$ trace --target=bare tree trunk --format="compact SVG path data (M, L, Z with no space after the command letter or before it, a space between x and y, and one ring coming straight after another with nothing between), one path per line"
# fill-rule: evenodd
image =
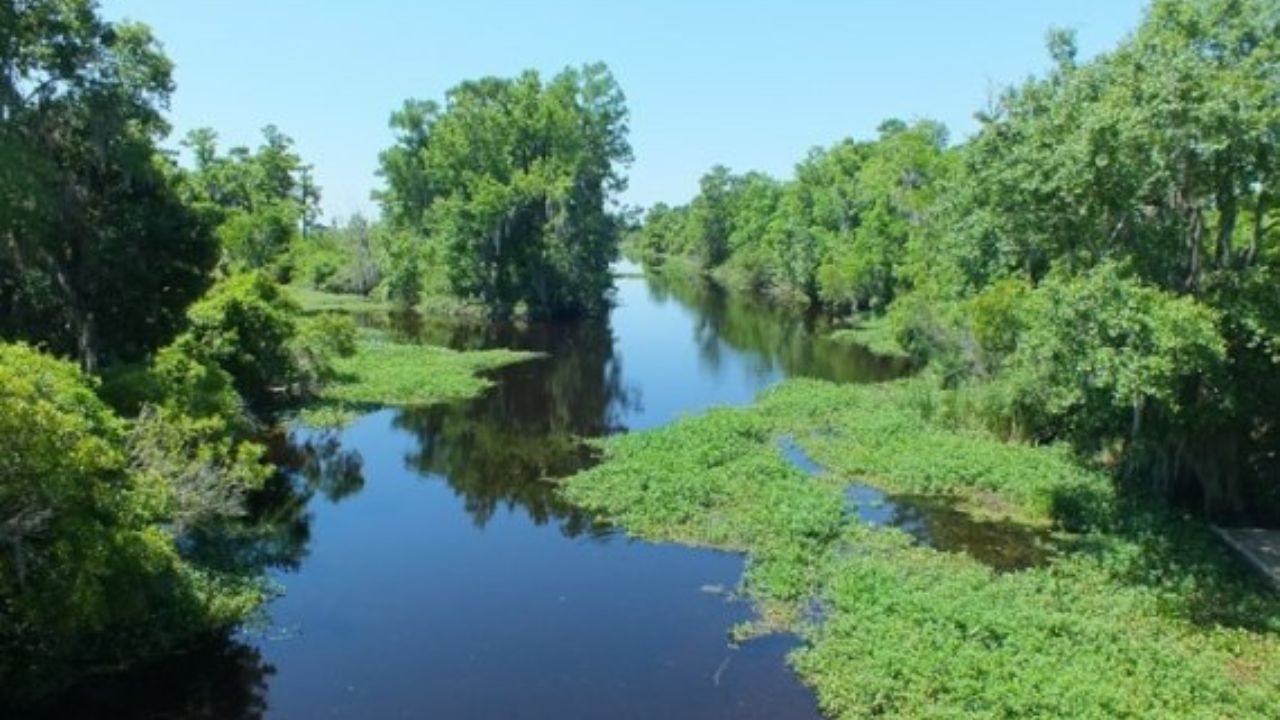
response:
M1219 210L1220 214L1217 243L1217 267L1226 268L1232 264L1232 241L1237 220L1238 206L1233 197L1223 196L1219 198Z
M82 369L87 373L95 373L98 368L98 341L95 317L92 309L85 308L79 293L64 268L59 267L53 272L58 284L65 296L71 328L75 337L77 353Z

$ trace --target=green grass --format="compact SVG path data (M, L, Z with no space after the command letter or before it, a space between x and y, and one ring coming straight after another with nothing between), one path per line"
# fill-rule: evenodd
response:
M389 342L377 334L365 333L360 339L355 356L335 360L335 378L321 388L316 399L301 411L299 418L305 424L321 427L343 426L359 414L387 406L418 406L465 399L478 395L493 384L479 373L541 356L536 353L521 352L503 349L461 352L434 346Z
M311 314L326 312L336 312L356 314L383 314L400 310L395 303L369 296L350 294L332 293L296 285L288 285L287 292L300 306L304 313ZM437 318L478 321L488 319L487 310L480 304L450 295L438 294L425 294L413 309L422 315Z
M807 640L792 660L831 717L1272 717L1280 702L1280 601L1238 567L1202 524L1115 494L1108 477L1059 449L1009 444L945 418L945 393L919 379L874 386L840 386L808 380L789 381L763 394L751 408L715 410L659 429L606 440L603 463L566 480L564 496L640 537L743 551L750 557L743 589L759 602L766 626L796 630ZM855 479L904 493L944 496L1008 522L1055 528L1059 553L1048 565L999 574L966 555L919 546L898 530L872 528L841 512L841 489ZM827 470L813 478L781 460L776 443L790 436ZM804 611L815 596L823 607L821 623Z
M393 309L393 304L377 299L361 295L331 293L295 285L288 285L286 289L290 297L299 304L304 312L309 314L323 312L367 313L384 312Z
M838 330L831 334L831 339L839 342L862 346L877 355L900 358L910 359L910 355L899 343L887 318L878 317L859 321L856 327Z

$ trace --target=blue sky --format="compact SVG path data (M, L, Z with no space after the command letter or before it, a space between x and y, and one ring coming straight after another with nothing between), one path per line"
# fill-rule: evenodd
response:
M1133 0L859 0L816 2L563 0L551 2L465 2L249 0L103 0L102 13L109 19L129 18L150 24L176 65L177 91L170 106L175 139L193 127L213 126L226 144L257 144L259 127L272 122L295 139L301 155L315 165L328 217L375 210L367 195L376 185L376 156L391 140L386 118L406 97L437 98L459 80L486 75L512 75L530 66L550 75L564 66L602 59L609 64L628 97L635 160L625 202L684 202L694 193L699 175L716 162L739 170L758 169L786 178L806 149L845 137L869 137L884 117L939 119L961 140L976 127L972 116L996 89L1047 68L1044 34L1052 26L1076 28L1083 57L1108 49L1138 25L1144 3Z

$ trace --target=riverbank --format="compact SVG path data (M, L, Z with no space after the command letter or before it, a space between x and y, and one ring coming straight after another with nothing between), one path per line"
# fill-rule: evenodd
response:
M393 305L362 296L333 294L301 288L290 288L290 294L307 314L333 314L359 318L364 325L356 334L355 352L348 356L332 358L332 376L320 386L312 399L298 412L297 417L304 425L321 428L343 427L359 415L387 407L416 407L463 400L478 396L494 384L484 374L508 365L544 357L541 353L516 351L503 348L461 351L435 345L397 340L389 322L374 322L376 316L388 317L396 310Z
M807 642L791 659L804 680L814 687L827 714L838 718L871 716L1268 717L1280 701L1280 602L1230 558L1203 523L1147 510L1115 494L1106 475L1058 449L1008 444L966 425L962 415L945 410L954 399L922 379L858 387L794 379L766 392L750 408L714 410L666 427L606 440L603 463L566 481L564 496L640 537L742 551L751 559L742 587L761 607L761 627L740 629L744 634L774 628L798 632ZM902 530L873 527L847 508L846 489L862 482L896 493L944 500L991 527L1035 531L1050 551L1043 565L1000 572L965 553L923 545ZM792 441L821 467L816 476L786 460L778 444Z

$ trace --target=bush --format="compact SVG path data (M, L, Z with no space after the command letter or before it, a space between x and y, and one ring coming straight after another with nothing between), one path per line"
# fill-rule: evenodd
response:
M298 331L295 317L299 309L277 284L260 271L228 277L217 284L187 311L191 327L174 343L183 355L210 360L229 374L237 391L251 407L260 408L268 406L293 390L299 378L299 368L290 347Z
M1071 279L1051 278L1032 294L1026 317L1031 319L1010 362L1010 378L1018 401L1015 411L1040 437L1065 437L1085 446L1098 446L1116 438L1137 438L1152 421L1177 422L1186 384L1212 373L1224 359L1225 347L1217 327L1217 314L1190 297L1179 297L1121 275L1114 266L1106 265Z
M323 313L303 320L300 324L300 331L292 343L291 350L297 367L298 381L306 392L314 392L319 385L332 380L335 373L333 364L336 359L352 357L357 351L357 327L349 316L337 313Z
M6 444L0 460L0 509L7 549L0 562L0 695L33 694L100 665L117 664L166 648L179 639L239 621L262 599L259 574L215 574L183 560L175 534L181 526L225 511L241 491L261 481L265 470L256 458L261 449L224 440L219 420L178 420L167 411L147 410L132 430L95 395L93 382L73 365L20 345L0 345L0 432Z

